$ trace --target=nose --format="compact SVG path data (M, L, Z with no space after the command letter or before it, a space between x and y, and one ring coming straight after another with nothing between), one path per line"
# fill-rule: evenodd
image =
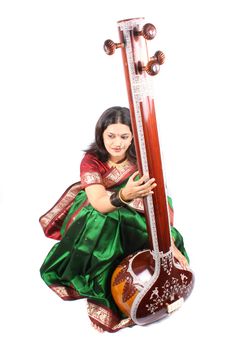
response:
M121 138L116 138L114 144L114 146L119 147L123 146L122 145L122 141Z

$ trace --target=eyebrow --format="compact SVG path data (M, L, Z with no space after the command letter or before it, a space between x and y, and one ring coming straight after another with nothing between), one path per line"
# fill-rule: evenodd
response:
M131 134L129 133L122 133L124 134L120 134L120 136L127 136ZM116 134L109 131L107 133L112 135L116 135Z

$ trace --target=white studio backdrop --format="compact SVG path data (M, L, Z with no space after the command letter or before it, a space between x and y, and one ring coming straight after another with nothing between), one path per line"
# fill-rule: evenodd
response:
M116 349L125 345L138 349L147 345L154 348L173 349L187 348L192 349L218 347L232 350L231 326L227 316L232 314L231 293L232 263L230 257L232 242L232 155L232 58L232 25L230 0L212 1L205 0L187 1L95 1L90 2L41 0L21 1L1 0L0 5L0 143L1 154L0 187L1 243L0 265L1 271L1 348L5 350L16 349L51 349L78 348L83 345L100 349ZM103 52L103 43L108 37L118 42L117 20L142 16L157 27L157 36L149 45L151 56L158 48L166 53L166 62L154 82L155 105L157 113L167 183L174 201L176 226L183 234L196 278L196 283L193 293L181 309L164 321L147 326L123 330L115 334L99 334L90 325L86 312L85 301L64 302L48 289L40 278L39 269L47 253L55 242L44 237L38 221L39 217L50 208L70 184L79 180L79 165L83 151L93 140L95 123L105 109L114 105L128 105L120 51L109 57Z

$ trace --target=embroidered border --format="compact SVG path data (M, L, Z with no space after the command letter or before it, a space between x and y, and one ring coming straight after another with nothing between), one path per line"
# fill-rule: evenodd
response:
M74 288L66 286L56 285L50 285L52 286L49 286L61 299L66 300L74 300L83 298Z
M123 165L121 166L123 167L115 168L111 168L111 169L110 173L106 175L103 179L103 183L106 188L109 188L113 186L118 184L119 182L124 180L128 178L127 177L135 171L136 171L136 165L134 165L131 163L127 163Z
M132 326L135 324L132 320L131 318L119 319L111 310L106 307L101 306L92 302L89 299L87 302L87 308L88 316L90 317L91 321L95 323L99 326L103 326L103 330L106 330L110 332L115 332L123 328L127 327Z
M60 240L61 236L60 229L64 220L64 219L73 203L76 196L82 188L81 182L78 182L71 185L63 194L60 198L55 204L52 208L39 218L39 221L46 236L53 239Z
M83 186L89 185L92 184L103 184L102 178L100 174L97 172L86 172L82 174L81 178L81 182Z

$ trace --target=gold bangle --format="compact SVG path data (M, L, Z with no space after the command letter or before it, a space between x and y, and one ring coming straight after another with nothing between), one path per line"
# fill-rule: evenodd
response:
M128 205L131 201L132 200L126 201L123 195L122 194L122 190L124 189L120 189L120 190L118 195L120 200L121 201L126 204Z

